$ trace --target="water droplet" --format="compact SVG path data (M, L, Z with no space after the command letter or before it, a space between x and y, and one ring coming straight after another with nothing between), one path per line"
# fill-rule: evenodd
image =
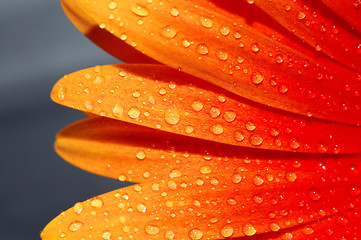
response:
M197 112L201 111L203 108L203 103L199 101L194 101L192 104L192 109Z
M303 11L299 11L296 16L298 20L302 20L305 19L306 15Z
M195 228L189 231L189 237L193 240L198 240L202 238L203 236L203 235L202 231L196 228Z
M361 43L357 45L356 48L356 53L359 55L361 55Z
M203 174L208 174L212 172L211 168L208 166L204 166L200 168L200 172Z
M111 237L111 233L109 231L105 231L103 232L101 237L106 240L110 239Z
M253 179L253 184L257 186L259 186L263 185L264 181L262 177L260 175L256 175Z
M288 91L288 87L286 85L282 84L281 83L278 87L278 91L283 94L287 92Z
M153 225L149 225L145 227L145 232L150 235L155 235L159 234L160 230L158 226Z
M180 113L176 110L167 110L165 113L165 121L170 124L173 125L177 124L180 120Z
M65 99L66 95L66 88L64 87L60 87L57 92L57 96L59 101L61 101Z
M236 184L240 183L242 180L242 176L240 174L236 173L232 175L232 182Z
M182 176L182 172L180 170L176 169L175 169L171 171L169 175L170 178L174 178L181 177Z
M106 24L104 23L100 23L99 26L100 29L105 29L106 28Z
M139 203L137 206L137 210L142 213L146 212L146 208L147 209L145 205L143 203Z
M140 109L136 107L131 107L128 112L128 115L129 117L134 119L139 117L140 115Z
M104 205L103 204L102 200L98 198L93 198L95 199L91 200L91 206L95 208L100 208Z
M297 150L300 146L300 144L297 139L293 138L292 137L289 141L289 147L294 150Z
M284 61L283 57L281 56L283 55L277 54L275 57L276 62L280 64Z
M343 217L344 216L339 216L336 221L337 221L338 224L342 226L346 226L348 223L348 222L347 218Z
M143 151L141 150L137 152L136 156L138 160L142 160L146 158L146 153Z
M292 172L287 172L285 177L288 182L294 182L297 178L297 177L296 173Z
M232 226L228 225L224 226L220 231L221 236L222 236L227 238L232 236L234 232L234 230Z
M234 132L234 139L238 142L239 142L243 141L245 137L242 131L238 130Z
M169 230L165 232L164 237L167 239L174 239L175 235L173 231L171 230Z
M69 230L74 232L77 231L83 227L83 223L79 221L75 221L71 223L68 228Z
M170 9L170 14L175 17L179 15L179 12L177 8L174 7Z
M131 3L130 6L131 11L135 14L142 17L145 17L149 15L149 9L144 6L140 4L135 3Z
M251 77L251 80L253 84L258 85L262 83L264 79L263 75L262 75L258 72L254 72Z
M162 32L160 32L162 36L170 39L175 37L178 32L178 29L176 28L172 25L169 25L165 27L160 31Z
M118 177L119 182L120 181L126 181L127 179L126 175L122 174Z
M108 8L111 10L113 10L117 8L117 3L113 1L111 1L110 3L109 1Z
M224 61L228 59L228 53L223 50L220 50L216 52L216 54L219 60L220 60Z
M253 122L249 121L246 123L246 129L249 131L254 131L256 128L256 126Z
M320 143L316 146L318 152L321 153L326 153L328 149L327 148L324 144Z
M312 234L314 231L311 227L306 227L302 229L303 234L308 235Z
M220 33L224 36L230 35L229 34L230 32L230 28L228 26L222 25L219 29Z
M189 47L191 43L187 40L185 39L183 39L182 43L183 47Z
M210 130L213 134L218 135L222 134L224 130L222 125L220 124L216 124L212 126L211 126Z
M226 111L223 116L226 121L228 122L232 122L234 121L236 117L236 113L233 111Z
M269 133L272 137L277 137L279 135L279 131L275 128L270 128Z
M114 116L118 118L121 118L123 114L123 110L124 111L122 106L118 104L116 104L113 109L112 111Z
M185 133L189 134L193 132L194 130L195 129L191 126L186 126L185 129Z
M275 232L279 230L280 228L278 224L276 223L270 223L269 227L271 231L274 231Z
M258 195L254 195L252 198L253 202L257 204L261 204L263 201L263 199L259 196Z
M168 188L172 190L176 189L177 187L177 185L175 181L171 180L172 181L168 181Z
M354 197L359 196L361 192L360 188L356 187L358 186L353 185L351 187L350 185L349 191L350 195Z
M219 109L220 108L214 107L213 106L210 110L209 115L210 113L211 118L217 118L220 114L221 113Z
M93 105L92 101L85 101L84 104L86 110L91 111L93 110Z
M291 6L287 4L283 6L285 11L288 11L286 12L290 11L291 7Z
M204 44L198 44L196 48L196 50L199 54L203 55L207 55L208 53L208 49L206 45Z
M316 189L310 189L308 193L308 197L309 196L311 200L316 201L318 201L321 197L321 195L320 195L318 190Z
M253 43L252 45L251 43L251 50L255 53L256 53L260 50L258 44L257 43Z
M208 17L204 16L201 16L199 19L200 24L203 26L207 28L211 28L213 25L213 20Z
M256 230L251 223L247 223L245 224L244 224L242 228L242 232L247 236L254 236L252 235L256 234L257 231Z
M153 185L152 183L151 189L154 191L159 191L160 187L160 185L156 183L154 183Z
M83 208L83 203L79 202L75 204L73 208L73 209L76 214L80 214L82 212Z
M249 142L250 140L251 145L256 146L260 146L263 142L263 138L258 134L252 134L250 137Z

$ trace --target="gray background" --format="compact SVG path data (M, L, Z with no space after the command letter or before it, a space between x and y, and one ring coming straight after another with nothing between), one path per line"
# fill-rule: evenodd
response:
M27 240L40 239L39 234L42 229L51 219L77 202L108 191L121 187L124 183L87 173L68 164L58 157L53 150L53 144L55 135L60 129L73 122L84 117L82 113L63 107L51 102L49 95L53 84L64 75L71 72L100 64L118 63L118 61L101 50L75 29L62 11L59 0L1 0L0 7L0 141L1 150L0 187L1 192L0 203L0 240L12 239Z

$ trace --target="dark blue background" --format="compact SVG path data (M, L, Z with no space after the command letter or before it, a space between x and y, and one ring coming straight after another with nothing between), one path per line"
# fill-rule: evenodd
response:
M123 186L121 182L90 174L74 167L65 162L56 155L53 149L54 136L60 129L73 122L84 117L82 113L58 105L52 102L49 97L51 89L55 82L65 74L84 68L102 64L118 63L118 61L101 50L75 29L62 11L59 0L2 0L0 10L0 139L1 153L0 182L0 240L31 240L40 239L39 234L42 229L51 219L77 202Z

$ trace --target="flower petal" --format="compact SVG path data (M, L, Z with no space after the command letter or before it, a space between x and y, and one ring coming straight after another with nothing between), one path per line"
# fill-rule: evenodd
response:
M255 104L214 86L201 82L197 79L161 65L108 65L82 70L64 77L55 86L52 92L52 98L55 102L84 111L152 128L188 136L234 145L275 150L307 152L332 153L351 153L360 152L361 130L357 127L353 127L316 120L292 115L259 105Z
M287 172L280 170L247 171L207 174L200 176L187 176L131 186L105 194L76 205L56 218L44 229L42 236L43 240L58 239L79 239L91 236L96 239L119 239L174 239L222 239L228 237L252 236L256 234L277 231L331 216L337 212L341 212L360 206L360 188L356 196L349 190L360 183L360 174L356 175L349 174L350 162L346 161L330 161L331 166L325 172L309 171L297 171L293 173L298 177L291 181L287 177ZM234 174L241 175L241 181L234 181Z
M156 61L137 51L132 47L125 43L120 39L116 37L107 31L103 29L99 28L98 24L88 16L86 14L82 9L80 9L76 2L72 0L62 0L61 3L64 11L73 24L85 35L96 44L109 53L115 57L126 62L131 63L156 63Z
M59 155L69 162L85 170L105 176L129 181L140 182L159 180L186 175L190 176L213 172L223 172L240 170L245 171L253 171L261 169L292 171L319 171L326 168L328 161L335 161L339 159L349 159L346 161L357 161L358 157L348 157L326 158L322 155L309 155L239 148L231 146L168 133L111 119L98 117L90 119L86 119L69 126L58 134L55 147Z
M361 43L361 39L358 32L354 31L351 27L346 24L342 24L342 20L326 7L322 4L316 1L298 0L299 1L283 0L275 0L271 1L267 0L257 0L253 2L290 31L309 44L314 47L316 51L321 51L329 56L350 67L355 68L360 72L361 66L361 50L358 48ZM346 5L341 1L337 1L341 4Z
M322 0L326 5L338 14L346 21L356 29L360 32L361 32L361 1L359 0L339 1L341 0Z
M77 0L78 6L103 28L120 38L126 37L126 42L142 52L155 59L172 67L203 79L244 97L270 106L305 115L311 114L315 117L354 124L360 123L359 96L360 83L357 79L358 75L350 70L332 63L325 65L274 40L258 32L247 24L246 19L219 9L215 11L208 1L189 1L178 0L170 2L155 0L150 3L146 0L132 1L113 1L103 0L94 2L87 0ZM109 15L115 16L109 20ZM120 27L119 22L125 23Z

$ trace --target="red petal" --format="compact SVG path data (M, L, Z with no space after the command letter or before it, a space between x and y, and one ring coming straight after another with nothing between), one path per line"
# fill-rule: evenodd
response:
M361 70L361 45L361 39L358 32L353 31L347 24L342 23L338 17L326 7L316 1L298 0L299 1L285 0L275 0L271 1L267 0L258 0L253 2L290 31L314 47L316 51L321 51L331 57L350 67L355 68L359 71ZM348 5L341 1L337 1L343 5Z
M359 0L350 0L346 1L334 0L322 0L326 5L338 14L351 25L360 32L361 32L361 1Z
M205 174L201 176L187 176L133 186L105 194L76 205L53 220L44 230L42 234L42 239L57 239L61 237L68 239L79 239L91 236L96 239L111 237L115 239L119 237L123 239L167 239L167 236L172 236L176 239L188 238L193 239L218 239L226 237L252 236L256 234L277 231L331 216L335 213L347 210L360 205L360 194L354 195L350 189L354 186L359 186L360 174L356 175L349 174L351 162L345 161L330 161L325 172L299 170L292 173L296 178L288 178L288 173L283 170L242 171L225 173ZM234 175L241 175L241 181L235 181Z
M197 79L161 65L108 65L79 71L63 78L55 86L52 93L52 99L58 103L84 111L140 125L174 133L235 145L286 151L290 151L330 153L351 153L360 152L361 130L357 127L353 127L300 117L268 110L213 86L204 84Z

